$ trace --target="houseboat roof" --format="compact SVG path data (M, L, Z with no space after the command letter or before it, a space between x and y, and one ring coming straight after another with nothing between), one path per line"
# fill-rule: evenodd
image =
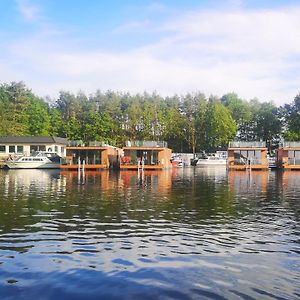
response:
M52 144L56 144L67 145L68 141L66 138L57 137L51 136L0 136L0 143L5 144Z

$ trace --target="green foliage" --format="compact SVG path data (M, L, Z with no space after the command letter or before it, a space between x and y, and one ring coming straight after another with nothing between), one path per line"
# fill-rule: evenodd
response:
M15 81L10 84L2 84L0 87L0 100L2 108L2 120L0 124L1 128L0 129L1 134L10 135L25 135L28 133L31 122L28 114L29 112L28 107L37 99L30 90L26 88L23 82L16 83Z
M250 103L246 101L241 99L234 93L231 93L224 95L221 99L222 104L226 107L227 107L231 114L231 115L235 122L237 126L237 139L242 140L249 140L249 131L251 131L251 125L250 125L253 118L253 112L252 112Z
M82 140L86 142L94 140L103 141L122 147L126 140L166 140L174 152L191 152L195 153L201 150L212 151L226 147L229 141L233 139L248 140L265 140L272 149L283 135L288 140L300 140L300 95L296 96L292 104L287 104L279 108L269 102L261 102L256 99L249 101L243 100L233 93L226 94L220 99L211 96L208 100L203 93L196 93L163 98L156 93L133 94L110 91L103 92L99 90L88 97L82 92L75 94L65 91L61 91L56 101L52 104L37 97L22 83L0 84L0 135L50 135Z
M45 136L49 135L50 117L48 113L48 108L46 104L41 100L35 97L33 97L28 105L26 109L26 117L27 129L26 134L35 136L36 135Z
M262 103L259 110L256 115L256 126L255 131L258 139L264 140L267 144L269 149L272 150L273 146L272 145L278 141L281 130L281 123L278 116L278 111L277 107L273 104L269 102L265 102L267 103Z
M285 139L291 141L299 141L300 139L300 94L298 94L294 99L293 103L290 105L286 105L282 108L283 114L283 118L285 121L287 129L285 133L284 134Z
M222 148L226 148L229 142L235 137L236 133L236 124L231 115L229 111L218 99L214 98L210 98L207 110L206 117L206 128L205 133L206 139L205 143L206 147L205 148L209 151L218 149L218 147Z
M54 136L65 137L64 127L64 123L62 115L60 111L56 108L51 108L49 111L49 129L48 131L50 136Z

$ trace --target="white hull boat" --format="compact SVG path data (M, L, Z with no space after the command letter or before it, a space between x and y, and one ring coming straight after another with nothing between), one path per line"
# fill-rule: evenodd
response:
M56 153L52 152L47 152L39 151L34 154L35 155L29 156L23 156L15 160L11 159L7 160L5 164L6 167L10 169L59 169L60 167L60 158Z
M200 157L196 158L191 161L191 165L196 166L226 166L227 164L227 159L224 153L226 151L216 151L218 152L212 155L207 155L205 154Z
M202 166L217 165L221 165L226 166L227 162L227 160L225 159L212 156L210 156L206 158L198 159L196 165Z

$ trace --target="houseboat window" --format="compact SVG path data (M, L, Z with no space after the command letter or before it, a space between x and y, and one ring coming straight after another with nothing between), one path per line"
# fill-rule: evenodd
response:
M21 145L17 146L17 153L23 153L23 146L19 146Z
M239 159L240 157L240 151L235 150L234 153L234 157L235 159Z
M42 151L46 151L46 146L44 145L30 145L30 152L33 153L31 152Z
M291 150L289 150L288 153L288 158L294 158L295 156L295 151Z
M243 158L247 158L248 156L247 150L241 150L241 155Z
M15 146L13 145L14 146L10 145L9 148L9 153L15 153Z
M55 152L58 152L58 146L55 146Z
M64 152L64 147L61 147L61 154L65 153Z
M254 158L255 156L255 150L248 150L247 157L250 158Z
M5 153L6 149L5 150L5 145L0 145L0 152L4 153L3 152Z
M262 153L260 150L256 150L258 151L255 151L255 158L260 159L261 159Z

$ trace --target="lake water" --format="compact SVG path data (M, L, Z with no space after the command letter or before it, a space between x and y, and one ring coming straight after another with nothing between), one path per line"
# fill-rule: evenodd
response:
M132 171L110 172L106 171L86 173L80 177L75 173L55 171L29 170L0 171L0 299L73 299L294 299L300 299L300 172L252 171L227 172L225 168L196 168L180 169L139 173Z

